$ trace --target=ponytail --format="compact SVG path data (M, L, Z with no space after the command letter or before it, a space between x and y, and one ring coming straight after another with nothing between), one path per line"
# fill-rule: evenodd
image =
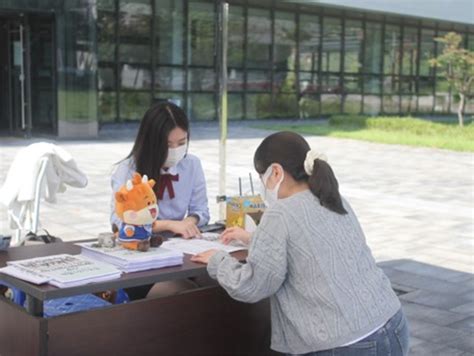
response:
M338 182L331 167L326 161L319 159L315 159L312 172L308 179L308 184L311 191L319 200L321 205L330 210L339 214L343 215L347 213L342 203L342 199L339 192Z
M293 132L284 131L272 134L264 139L257 149L254 156L254 164L256 171L260 174L264 174L267 169L272 163L279 163L287 173L291 175L293 179L299 182L307 181L311 191L319 200L322 206L336 213L343 215L347 213L342 203L342 199L339 193L337 180L330 166L325 160L325 156L310 149L310 146L302 136Z

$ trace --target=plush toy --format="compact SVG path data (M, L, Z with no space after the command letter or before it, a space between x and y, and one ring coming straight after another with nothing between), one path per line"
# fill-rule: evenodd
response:
M115 195L116 203L116 214L123 221L118 232L118 239L123 247L132 250L147 251L151 246L159 246L161 243L159 236L154 236L152 241L150 241L152 236L152 224L157 219L158 211L157 199L152 188L155 184L154 179L149 180L145 174L142 179L139 173L134 173L133 178L124 184Z

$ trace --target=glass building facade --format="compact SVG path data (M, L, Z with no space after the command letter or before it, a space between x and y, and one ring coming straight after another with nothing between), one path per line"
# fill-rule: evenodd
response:
M440 53L443 47L433 39L450 31L462 33L464 46L474 50L474 26L379 13L369 13L318 6L300 5L265 0L229 1L228 99L229 119L241 120L272 118L312 118L334 114L454 114L457 104L449 86L437 71L428 65L428 60ZM29 31L29 84L26 93L30 92L29 121L34 131L43 120L45 129L63 136L82 130L85 135L98 129L101 124L139 120L149 105L156 100L171 100L183 107L192 120L216 120L218 99L217 27L218 23L218 1L166 0L0 0L0 21L20 23ZM7 49L14 53L15 37L8 32L11 46ZM8 99L10 116L15 112L15 103ZM474 113L472 99L466 108L466 113ZM38 23L43 23L44 31L37 32ZM10 119L10 130L15 131L15 123ZM2 119L2 129L8 127L6 120ZM34 40L41 32L45 38Z

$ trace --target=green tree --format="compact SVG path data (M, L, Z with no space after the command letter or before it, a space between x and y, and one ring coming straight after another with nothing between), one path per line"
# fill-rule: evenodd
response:
M463 127L463 114L466 102L470 95L471 89L474 79L474 53L460 46L462 39L461 35L454 32L449 32L443 37L435 38L436 41L444 44L443 52L437 57L429 60L430 65L441 69L442 73L445 77L450 85L458 94L460 99L459 103L458 112L459 125Z

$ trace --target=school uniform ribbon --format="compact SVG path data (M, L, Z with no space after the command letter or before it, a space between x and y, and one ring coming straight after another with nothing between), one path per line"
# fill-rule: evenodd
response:
M157 196L158 200L162 200L164 195L165 190L168 190L169 198L172 199L175 197L175 194L173 186L173 182L175 182L179 181L179 174L174 175L170 174L162 174L160 177L159 182L159 186Z

